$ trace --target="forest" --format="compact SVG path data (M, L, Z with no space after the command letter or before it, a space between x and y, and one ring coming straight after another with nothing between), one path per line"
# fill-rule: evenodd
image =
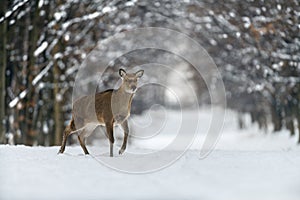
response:
M300 133L300 6L298 0L247 0L243 1L233 0L224 1L212 0L185 0L181 1L165 0L150 1L146 0L52 0L12 0L1 2L0 13L0 120L0 144L17 144L50 146L60 145L64 128L70 119L73 86L76 74L81 64L96 46L98 42L121 32L143 27L163 27L184 33L204 47L216 64L222 76L226 91L227 107L241 114L238 118L240 128L244 128L243 114L250 114L252 123L257 124L263 130L271 130L274 134L283 129L287 129L292 136ZM142 93L136 100L137 107L133 107L133 114L139 114L148 108L152 101L166 105L167 96L158 89ZM116 72L121 65L138 65L147 61L150 57L159 59L164 52L149 50L146 56L139 56L134 52L115 62L113 67L107 69L107 73ZM209 100L203 94L207 87L194 72L191 66L184 69L190 75L189 80L194 83L201 104L209 104ZM116 74L103 80L99 88L110 87L109 83L118 78ZM162 71L158 73L170 77Z

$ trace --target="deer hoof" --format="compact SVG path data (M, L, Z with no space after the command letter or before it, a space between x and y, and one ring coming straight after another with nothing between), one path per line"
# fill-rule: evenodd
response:
M119 155L124 154L122 153L126 150L121 148L119 151Z

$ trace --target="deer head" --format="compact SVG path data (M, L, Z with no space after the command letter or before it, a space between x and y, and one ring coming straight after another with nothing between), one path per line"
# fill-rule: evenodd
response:
M136 92L137 88L138 79L142 77L144 72L144 70L140 70L135 73L127 73L124 69L120 69L119 72L119 74L122 80L122 86L125 92L128 93L132 94Z

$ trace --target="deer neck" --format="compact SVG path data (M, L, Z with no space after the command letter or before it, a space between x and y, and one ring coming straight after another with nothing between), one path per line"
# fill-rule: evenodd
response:
M115 106L121 111L119 112L123 112L127 111L129 113L130 111L132 100L134 94L132 93L127 93L124 88L122 84L116 91L115 89L114 96L114 100Z

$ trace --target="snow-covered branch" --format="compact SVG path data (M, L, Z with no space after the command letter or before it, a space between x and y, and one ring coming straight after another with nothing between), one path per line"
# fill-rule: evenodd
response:
M1 23L5 20L12 16L14 12L16 12L18 10L24 5L28 2L30 1L28 0L22 0L24 1L20 1L15 4L12 8L11 10L6 11L6 12L4 16L0 17L0 23Z

